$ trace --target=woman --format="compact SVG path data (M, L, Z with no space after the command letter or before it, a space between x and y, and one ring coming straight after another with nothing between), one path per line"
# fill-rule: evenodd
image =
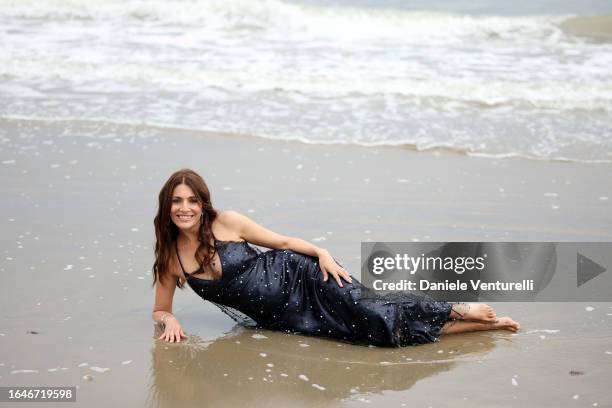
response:
M218 212L213 208L209 191L203 179L192 170L184 169L174 173L159 192L159 209L154 221L156 234L154 273L155 299L153 319L166 327L160 339L171 342L180 341L186 335L172 311L172 300L176 286L183 288L186 281L200 297L213 303L235 318L240 315L250 319L259 327L341 339L352 343L394 347L433 342L442 334L495 329L518 330L520 325L508 317L497 318L491 306L480 304L454 304L428 300L409 293L382 296L365 287L336 262L329 252L301 239L280 235L257 224L245 216L233 211ZM263 253L251 247L249 243L274 249Z

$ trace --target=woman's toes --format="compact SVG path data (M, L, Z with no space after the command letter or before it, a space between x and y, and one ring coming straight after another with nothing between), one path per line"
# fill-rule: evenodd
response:
M509 317L502 317L498 319L497 323L495 323L495 327L499 329L503 329L515 332L519 330L520 328L520 324L519 324Z

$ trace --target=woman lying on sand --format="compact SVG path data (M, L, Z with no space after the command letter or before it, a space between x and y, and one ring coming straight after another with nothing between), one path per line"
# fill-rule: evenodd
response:
M473 304L438 302L407 293L383 296L364 286L335 261L329 252L299 238L284 236L264 228L240 213L233 211L218 212L212 205L210 193L204 180L192 170L179 170L169 178L159 193L159 209L154 221L156 236L154 272L155 300L153 319L166 327L161 339L171 342L179 341L186 336L178 320L172 313L172 302L176 286L183 289L185 282L201 297L214 303L230 315L246 317L262 328L333 338L357 344L395 347L434 342L442 335L481 330L518 330L521 326L509 317L498 317L493 309L485 304ZM248 244L272 248L264 253Z

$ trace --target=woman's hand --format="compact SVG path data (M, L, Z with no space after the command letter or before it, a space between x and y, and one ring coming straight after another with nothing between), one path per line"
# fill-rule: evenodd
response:
M183 331L179 322L174 316L171 315L164 319L165 328L164 333L157 339L162 339L168 342L180 342L184 338L188 338Z
M319 255L319 265L321 270L323 274L323 281L327 281L331 274L335 280L340 287L344 287L340 278L343 278L346 282L352 283L352 279L350 275L343 267L339 265L327 251L325 251Z

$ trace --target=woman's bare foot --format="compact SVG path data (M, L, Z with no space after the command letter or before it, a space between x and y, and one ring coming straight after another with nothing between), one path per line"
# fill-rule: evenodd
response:
M489 323L494 323L497 319L495 311L492 307L486 304L470 304L461 303L453 305L451 317L457 319L468 321L482 322Z
M506 330L514 332L518 331L520 328L520 324L516 322L509 317L500 317L494 322L485 323L481 322L475 322L456 320L458 319L450 320L445 324L441 330L441 334L451 334L476 331L499 330Z
M519 330L520 328L520 324L512 319L512 318L505 316L507 317L502 317L498 318L496 322L492 324L493 328L499 330L507 330L515 332Z

